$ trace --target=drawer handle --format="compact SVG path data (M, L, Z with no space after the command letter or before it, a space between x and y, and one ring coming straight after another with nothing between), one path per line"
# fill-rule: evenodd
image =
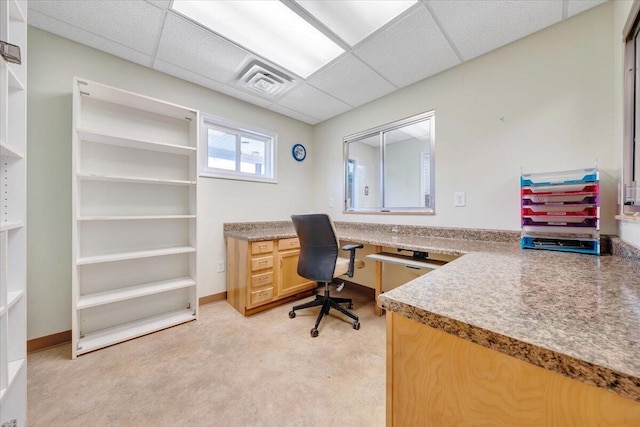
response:
M257 246L262 249L263 248L267 248L267 245L265 244L261 244Z
M269 278L266 276L262 276L264 277L260 277L259 280L260 281L265 281Z
M262 265L266 264L269 262L265 260L261 261L259 261L259 264Z
M264 292L260 292L259 295L259 296L263 297L268 295L268 292L266 291L262 291Z

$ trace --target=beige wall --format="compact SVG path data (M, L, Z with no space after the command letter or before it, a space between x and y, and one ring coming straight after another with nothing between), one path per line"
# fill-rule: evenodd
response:
M597 160L601 170L602 190L602 232L615 233L616 192L619 166L616 160L617 141L614 132L613 51L612 46L613 4L605 4L552 27L318 125L313 129L317 152L312 158L314 165L316 210L326 210L339 220L518 230L520 226L519 209L519 175L521 171L538 172L572 169L593 166ZM435 110L436 215L430 216L390 216L342 214L342 138L347 135L429 110ZM455 191L465 191L467 207L454 207ZM329 199L334 199L334 208L329 208Z
M621 62L616 39L627 2L609 2L562 23L313 127L30 27L29 31L28 152L28 339L70 329L71 235L71 78L75 75L192 107L279 133L279 185L201 178L198 192L199 296L225 291L225 275L215 272L216 261L224 259L223 222L274 220L286 220L292 212L326 211L337 220L518 230L519 226L519 175L522 169L533 172L588 167L597 160L601 169L602 191L602 232L616 234L616 197L621 161L621 89ZM433 109L436 113L436 216L362 215L343 214L342 137L356 132ZM307 161L299 163L290 158L290 147L298 141L308 146ZM467 192L467 207L460 208L452 206L455 191ZM639 226L632 231L620 231L640 242Z
M198 109L213 114L276 132L278 136L278 185L207 178L199 178L198 201L198 294L203 296L226 291L225 274L215 272L216 261L226 259L222 232L223 222L288 219L292 212L305 212L311 204L311 162L296 162L290 155L291 146L297 142L303 143L313 157L311 126L283 116L72 42L29 26L28 39L28 218L28 339L71 329L71 109L72 76L78 76Z

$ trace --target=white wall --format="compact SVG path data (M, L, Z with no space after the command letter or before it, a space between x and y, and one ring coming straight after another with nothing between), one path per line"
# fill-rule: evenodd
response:
M615 234L616 193L618 170L614 124L613 62L612 35L614 2L609 2L540 32L318 125L313 129L317 152L313 157L315 182L316 210L328 211L338 220L519 230L519 175L522 167L529 173L590 167L597 161L601 169L602 232ZM335 203L333 208L328 207L328 199L342 200L342 137L432 109L435 110L435 170L436 215L415 216L342 214L342 204ZM455 191L466 191L467 207L453 207Z
M296 162L290 155L292 145L298 141L306 146L310 157L314 156L311 126L283 116L72 42L29 26L28 116L28 339L68 330L71 326L71 123L72 76L78 76L187 106L237 121L273 131L278 134L278 185L206 178L199 178L198 201L198 294L203 296L226 291L225 274L215 272L216 261L225 259L223 222L287 220L292 213L307 211L310 204L311 162Z
M624 95L624 56L623 29L630 11L633 1L616 1L614 11L614 28L613 32L614 60L614 71L615 119L615 141L617 141L616 152L616 160L618 167L618 171L619 181L622 182L622 168L623 160L622 156L623 148L623 120L624 116L623 111ZM639 248L640 248L640 222L632 221L620 221L618 225L618 235L627 242Z

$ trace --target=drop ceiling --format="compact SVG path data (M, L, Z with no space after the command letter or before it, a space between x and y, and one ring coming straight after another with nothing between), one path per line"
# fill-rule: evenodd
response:
M305 14L307 19L346 48L345 53L304 79L180 15L171 9L171 0L30 0L29 5L29 25L136 63L308 123L316 124L421 80L465 62L601 4L606 0L424 0L420 1L353 46L346 43L311 15ZM270 74L286 84L268 92L259 92L255 86L268 87ZM297 4L288 2L294 10L303 11Z

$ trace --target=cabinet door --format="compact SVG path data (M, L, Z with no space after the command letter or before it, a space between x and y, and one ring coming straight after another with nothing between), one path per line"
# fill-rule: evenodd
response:
M278 285L278 295L283 296L303 291L314 287L314 282L297 275L297 267L299 255L299 250L283 251L279 253L279 260L280 267Z

